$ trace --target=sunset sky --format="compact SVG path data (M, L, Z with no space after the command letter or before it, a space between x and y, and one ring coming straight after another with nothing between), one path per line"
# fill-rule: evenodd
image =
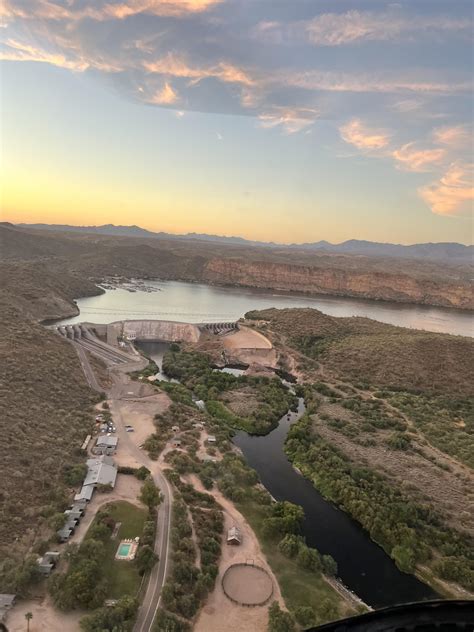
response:
M406 0L402 2L340 0L4 0L1 6L1 103L2 219L12 222L90 224L136 224L155 231L212 233L283 242L327 240L337 242L352 238L405 243L440 241L472 242L473 178L472 0Z

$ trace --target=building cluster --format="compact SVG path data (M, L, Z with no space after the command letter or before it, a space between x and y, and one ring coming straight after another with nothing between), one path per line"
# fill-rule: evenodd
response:
M115 487L117 475L117 467L112 456L101 455L88 459L86 463L88 470L80 491L75 495L73 504L64 512L67 516L65 524L57 533L58 537L61 542L67 542L79 524L85 512L87 504L91 499L97 486L106 486Z

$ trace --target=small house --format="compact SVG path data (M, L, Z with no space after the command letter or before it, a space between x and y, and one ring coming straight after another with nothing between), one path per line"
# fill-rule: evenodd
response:
M175 447L180 447L182 442L181 441L179 438L176 438L172 440L172 445Z
M202 400L196 400L194 403L199 409L204 411L205 409L205 402Z
M240 545L242 542L242 537L239 529L235 526L233 526L228 530L227 537L227 544L232 545Z
M55 567L58 561L60 556L59 552L52 551L48 551L41 557L37 561L38 565L38 569L43 576L49 576L52 571Z
M209 435L207 438L207 443L214 444L217 442L216 437L213 435Z
M63 543L68 541L71 536L73 532L71 528L64 526L63 528L57 531L57 535L59 539L59 541Z
M110 449L108 448L116 449L118 441L118 437L109 436L105 435L107 436L99 436L96 441L96 446L99 448L103 448Z
M88 502L90 501L94 492L94 487L93 485L89 485L87 486L83 485L80 492L74 496L74 500L75 502L79 501L83 501Z
M178 433L180 429L179 426L175 425L172 426L172 431L176 433L177 431Z

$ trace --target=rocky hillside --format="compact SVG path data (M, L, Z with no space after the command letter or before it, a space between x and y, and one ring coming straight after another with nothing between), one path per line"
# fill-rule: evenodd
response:
M308 266L257 261L248 262L232 259L211 259L204 268L203 277L206 282L291 291L382 300L452 307L467 309L474 309L474 298L471 287L466 283L413 277L406 273L398 273L330 268L319 265Z
M151 239L91 234L36 231L3 224L0 228L0 258L9 262L30 261L39 262L57 275L62 276L69 273L78 278L98 281L105 276L137 276L170 280L179 280L338 296L345 296L468 309L474 309L474 299L471 280L473 271L469 265L442 265L429 261L410 261L396 258L297 252L285 247L272 249L237 245L224 245L199 241L158 238Z
M339 318L326 315L314 309L270 309L248 313L246 317L277 337L282 345L292 347L323 366L323 373L348 382L356 382L377 388L449 395L472 396L474 392L471 376L474 357L474 339L401 328L364 318Z

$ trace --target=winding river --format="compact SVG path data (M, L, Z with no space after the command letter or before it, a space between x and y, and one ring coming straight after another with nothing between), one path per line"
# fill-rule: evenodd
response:
M77 300L77 304L81 312L79 316L64 320L61 324L87 321L103 323L126 319L159 319L193 323L232 321L241 317L247 310L274 307L314 307L328 314L338 316L364 316L395 325L474 337L472 314L453 310L331 297L310 297L236 288L224 288L177 282L146 282L154 291L128 291L124 289L107 290L104 295ZM301 399L298 412L283 416L277 428L265 436L251 436L241 431L233 438L250 466L257 471L264 485L277 500L287 500L301 505L305 511L304 534L309 545L315 547L323 554L331 554L338 563L338 575L345 585L369 605L375 608L437 597L432 590L413 576L402 573L381 547L374 543L358 523L321 496L311 483L293 469L283 450L285 440L289 427L304 413L304 403ZM141 343L142 349L156 361L161 370L163 354L167 346L162 343Z

